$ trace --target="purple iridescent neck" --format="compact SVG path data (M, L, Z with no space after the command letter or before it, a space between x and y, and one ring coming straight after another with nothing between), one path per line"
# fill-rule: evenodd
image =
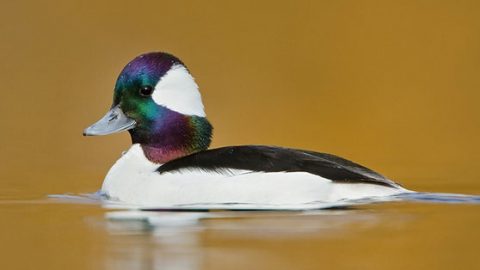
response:
M157 117L151 120L146 119L146 121L138 123L136 127L130 131L132 139L132 143L141 145L145 155L149 160L155 163L162 164L175 159L197 152L205 150L209 147L211 141L212 127L206 118L197 116L184 115L163 107L155 113Z

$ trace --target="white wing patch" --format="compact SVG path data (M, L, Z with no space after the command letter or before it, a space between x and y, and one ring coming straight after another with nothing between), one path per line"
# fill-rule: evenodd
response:
M198 86L189 72L183 65L174 65L160 80L155 87L152 97L157 104L167 107L167 108L185 115L193 115L202 117L206 116L200 93L198 89Z

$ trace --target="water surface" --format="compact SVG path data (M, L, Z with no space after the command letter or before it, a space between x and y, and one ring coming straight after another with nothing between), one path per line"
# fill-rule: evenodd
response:
M451 269L452 265L480 265L477 257L480 235L476 229L480 224L480 204L455 201L447 203L433 200L431 194L425 201L402 201L366 204L338 209L326 209L303 211L184 211L180 212L164 211L136 211L114 210L102 207L95 199L79 196L66 196L61 199L15 200L0 200L0 212L3 218L0 226L2 245L9 247L2 256L2 269L227 269L317 269L326 267L334 269Z

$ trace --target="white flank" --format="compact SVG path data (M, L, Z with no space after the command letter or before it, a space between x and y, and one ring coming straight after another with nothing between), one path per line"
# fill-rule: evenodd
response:
M159 165L151 162L145 157L140 145L134 144L115 164L110 170L106 177L101 190L115 200L146 207L154 207L197 204L214 204L235 203L280 205L293 204L303 204L315 202L335 202L346 200L387 196L408 191L402 188L394 188L368 184L338 184L324 178L304 172L284 172L268 173L237 170L231 170L228 175L198 170L184 170L177 172L159 174L156 170Z
M155 87L155 89L152 95L153 100L158 104L185 115L192 115L204 117L206 116L200 93L198 89L198 85L195 83L194 79L185 67L181 65L174 65L160 80Z

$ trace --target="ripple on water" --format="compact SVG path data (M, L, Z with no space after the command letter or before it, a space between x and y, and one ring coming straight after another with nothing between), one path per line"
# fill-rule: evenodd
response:
M480 196L459 194L443 193L410 192L386 197L374 197L357 200L345 200L333 203L319 202L314 202L303 204L259 204L237 203L212 204L208 203L189 204L179 205L164 205L153 207L147 207L122 203L122 202L108 200L98 192L94 193L78 194L69 194L49 195L49 198L64 203L99 204L106 208L117 209L132 209L150 211L192 211L197 212L215 210L229 210L252 211L297 211L338 208L343 208L374 203L397 201L409 202L440 203L453 203L476 204L480 203Z

